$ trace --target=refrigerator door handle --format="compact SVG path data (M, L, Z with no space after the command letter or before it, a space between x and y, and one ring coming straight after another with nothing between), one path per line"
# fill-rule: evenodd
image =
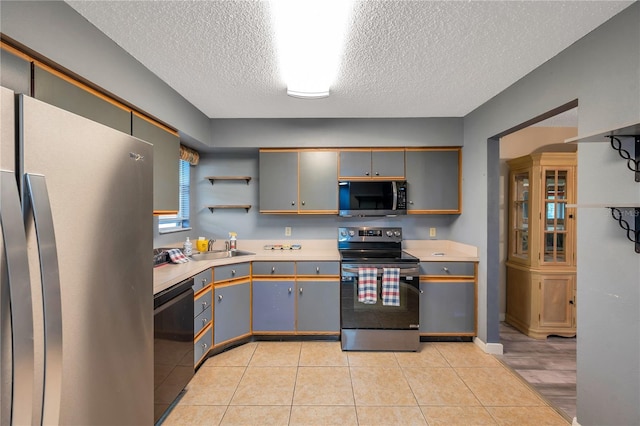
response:
M11 359L13 372L12 389L3 389L2 398L11 398L11 424L26 425L32 424L33 391L35 369L34 362L34 335L32 301L26 239L15 172L1 170L0 175L0 221L2 229L4 249L8 279L9 295L11 306L11 325L12 353L10 359L8 354L2 354L2 363ZM9 303L2 303L3 308ZM6 318L3 313L2 320ZM7 396L4 391L9 391Z
M32 209L38 246L44 313L44 344L45 362L44 393L42 420L42 424L58 424L60 412L62 369L62 327L61 292L55 233L51 208L45 176L34 174L25 174L26 188L26 193Z

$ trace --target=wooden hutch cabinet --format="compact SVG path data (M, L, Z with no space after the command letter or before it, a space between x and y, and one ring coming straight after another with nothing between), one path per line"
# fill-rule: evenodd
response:
M533 154L508 161L509 169L509 196L508 255L506 265L507 278L506 289L507 304L505 321L532 338L543 339L550 335L570 337L576 335L576 268L575 255L576 209L567 206L576 202L576 182L577 154L573 152L551 152Z

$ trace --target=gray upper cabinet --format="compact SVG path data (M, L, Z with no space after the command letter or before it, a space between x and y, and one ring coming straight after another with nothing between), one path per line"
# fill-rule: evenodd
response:
M138 138L153 144L153 162L154 186L153 191L154 197L153 201L154 213L159 214L167 214L179 211L179 138L176 134L172 133L145 119L134 113L132 119L132 135Z
M298 209L298 181L297 177L298 171L298 153L295 151L260 151L259 160L259 188L260 212L266 213L273 212L288 212L295 213Z
M85 86L52 70L45 69L36 64L34 71L33 96L37 99L97 122L131 135L131 110L126 108Z
M260 150L259 173L260 213L294 213L337 214L337 152L332 150Z
M337 151L329 151L315 150L313 151L301 151L299 154L299 200L300 200L299 211L307 213L330 213L337 214L338 200L337 167Z
M461 214L461 170L460 166L461 156L461 148L437 148L433 149L407 148L406 154L406 176L408 184L408 213L413 214Z
M2 49L0 52L0 85L12 90L16 93L31 95L31 62L24 58Z
M398 150L378 149L359 149L357 150L340 150L340 156L339 177L342 179L404 179L405 175L405 156L404 149Z

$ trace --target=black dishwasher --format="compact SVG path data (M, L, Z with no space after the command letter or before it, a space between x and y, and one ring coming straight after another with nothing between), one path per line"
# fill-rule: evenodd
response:
M194 341L193 317L194 313L194 292L192 288L194 282L192 278L175 285L161 292L154 296L154 424L160 419L194 375L193 355Z

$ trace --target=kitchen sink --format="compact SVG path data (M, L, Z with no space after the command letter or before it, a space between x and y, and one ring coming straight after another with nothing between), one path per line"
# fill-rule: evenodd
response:
M228 258L251 255L255 255L255 253L241 250L228 251L226 250L216 250L214 251L202 252L193 254L191 257L194 260L211 260Z

